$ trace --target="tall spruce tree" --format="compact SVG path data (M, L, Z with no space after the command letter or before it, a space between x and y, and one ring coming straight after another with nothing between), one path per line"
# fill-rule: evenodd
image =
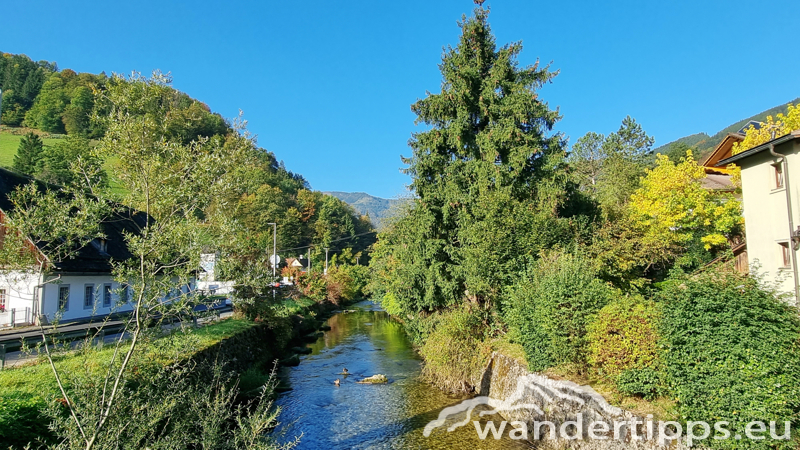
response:
M39 136L32 132L28 132L21 140L16 154L13 160L13 167L15 171L26 174L34 175L40 167L43 155L43 142Z
M496 304L502 288L519 268L522 258L534 255L570 233L555 222L565 199L563 162L565 155L563 137L550 131L560 116L540 99L535 91L557 74L539 66L519 67L516 59L523 47L516 42L497 49L488 21L489 10L478 6L471 18L464 17L459 25L462 31L459 45L445 50L440 68L443 77L441 93L431 94L411 106L417 117L416 123L428 125L428 130L413 134L410 143L414 155L403 159L413 180L411 186L417 196L413 205L383 238L374 269L387 275L377 291L385 290L406 311L434 310L465 300L484 305Z

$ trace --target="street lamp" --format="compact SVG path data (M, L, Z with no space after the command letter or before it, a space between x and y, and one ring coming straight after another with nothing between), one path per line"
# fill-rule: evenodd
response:
M268 223L268 225L272 225L273 227L273 255L270 261L271 261L273 268L273 279L276 275L277 258L276 251L276 223Z

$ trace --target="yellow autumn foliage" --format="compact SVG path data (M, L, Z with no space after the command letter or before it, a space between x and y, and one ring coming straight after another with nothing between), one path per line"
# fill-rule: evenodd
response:
M745 130L746 135L743 141L735 143L732 148L732 156L767 142L775 138L783 136L795 130L800 129L800 105L795 105L789 104L787 110L786 114L778 113L774 119L772 116L767 116L766 121L758 130L752 125ZM738 187L741 187L741 168L735 164L729 164L727 168L731 175L733 184Z
M767 142L775 138L783 136L795 130L800 129L800 106L789 104L788 109L786 114L777 114L775 118L768 116L762 126L757 129L752 125L745 131L746 135L744 140L733 145L732 154L734 155Z
M716 193L703 188L700 182L706 175L702 167L698 165L693 158L691 151L687 151L687 156L676 165L665 155L657 155L657 166L649 171L642 180L640 188L632 194L627 209L627 215L631 225L641 232L641 246L657 254L661 252L671 252L684 246L699 236L706 250L721 247L727 244L729 237L742 227L741 204L730 194ZM663 254L658 259L667 259L675 255Z

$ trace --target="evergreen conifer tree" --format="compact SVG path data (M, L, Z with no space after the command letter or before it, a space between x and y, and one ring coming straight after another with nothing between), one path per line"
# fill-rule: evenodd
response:
M462 19L459 45L445 49L440 67L443 79L440 93L431 94L411 105L419 123L427 125L428 130L413 134L410 143L414 155L402 160L410 166L405 170L413 179L411 186L417 197L412 206L384 237L375 266L375 271L390 273L383 287L406 311L435 310L465 300L489 306L497 303L503 286L511 282L524 259L574 234L558 219L566 198L565 153L562 135L550 132L560 116L538 97L537 90L557 74L537 65L521 68L516 60L523 47L519 42L497 47L488 22L489 10L479 6L472 17Z
M460 174L479 184L482 189L510 187L515 198L530 198L532 194L529 188L541 175L550 154L564 155L561 135L547 135L560 116L541 101L535 91L557 74L537 65L519 69L516 59L522 48L521 43L513 43L497 49L488 21L489 10L478 7L472 17L460 24L462 35L457 48L447 48L440 67L443 77L441 94L431 94L411 106L418 117L416 122L431 126L431 130L414 134L410 142L414 156L403 161L410 165L406 172L415 177L411 187L423 201L442 200L446 193L442 181L443 174Z
M43 142L39 136L32 132L28 132L21 140L16 154L13 160L13 169L18 172L31 175L35 175L43 158Z

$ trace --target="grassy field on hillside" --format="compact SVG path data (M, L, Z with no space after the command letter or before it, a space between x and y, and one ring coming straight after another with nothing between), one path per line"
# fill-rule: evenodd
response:
M0 129L0 167L11 168L13 164L13 160L19 146L20 141L27 129L13 129L13 134L10 128ZM118 195L124 195L126 191L113 175L113 166L118 158L112 157L107 160L104 165L105 170L109 176L109 183L111 188L111 192ZM61 138L44 137L43 142L45 146L52 145L58 142Z
M22 135L11 134L11 133L4 130L0 132L0 167L5 167L10 168L13 163L13 159L16 154ZM58 139L46 138L43 141L45 145L52 145L59 140Z

